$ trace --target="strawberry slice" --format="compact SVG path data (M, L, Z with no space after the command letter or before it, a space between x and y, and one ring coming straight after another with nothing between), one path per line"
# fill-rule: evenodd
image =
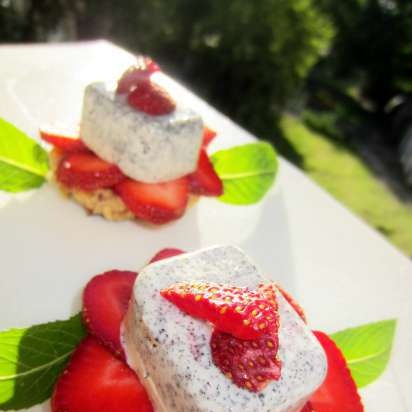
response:
M55 385L51 401L52 412L153 412L153 408L145 390L139 381L136 375L125 363L114 356L94 338L89 336L82 341L75 351L67 367L58 379Z
M315 412L363 412L364 410L360 397L357 391L356 385L351 375L343 355L340 350L332 340L327 335L322 332L314 331L315 335L326 352L328 364L328 370L326 378L324 382L321 386L310 399L310 405Z
M185 252L179 249L173 248L167 248L160 250L157 254L156 253L148 263L152 263L165 259L182 254L186 253Z
M57 170L57 180L69 187L75 187L87 191L92 191L96 189L114 186L126 178L118 167L103 160L92 153L67 153L62 159Z
M75 152L88 151L87 147L80 138L77 130L64 129L50 126L46 126L39 129L41 138L45 141L51 144L57 148L61 149L65 152Z
M83 293L83 318L89 332L96 337L116 354L122 356L124 355L120 340L120 327L122 319L126 313L137 273L129 271L112 270L96 276L92 278L86 286Z
M223 194L223 185L221 180L216 173L210 160L205 150L201 148L198 161L197 170L189 175L188 175L190 191L195 194L201 195L212 196L219 196Z
M277 333L267 334L267 333L255 340L242 340L226 333L214 329L211 339L211 348L213 363L230 379L238 386L254 392L259 392L272 380L279 380L281 373L281 363L277 356L279 344Z
M271 303L259 292L252 291L245 287L238 287L200 281L198 282L182 282L175 284L168 288L161 290L161 295L182 310L190 315L213 323L218 329L241 339L256 339L266 333L277 332L279 325L277 306Z
M213 130L206 126L204 127L203 136L202 147L205 148L209 147L208 146L215 137L216 137L217 133Z
M292 296L275 283L271 283L267 284L260 284L258 290L264 294L269 301L276 300L276 291L279 291L287 301L293 308L298 314L305 323L307 323L305 314L303 309L295 300Z
M134 89L141 81L149 78L151 74L160 70L159 66L152 59L148 57L143 57L137 64L130 67L125 71L119 80L116 92L120 94L128 93Z
M132 91L128 94L128 102L130 106L147 114L154 116L166 115L174 111L176 107L176 104L172 98L165 89L153 82L148 78L147 79L143 79L137 83Z
M316 412L313 408L310 402L308 402L303 408L300 412Z
M143 57L147 70L151 73L161 71L161 69L157 62L152 59L151 57L145 56Z
M162 224L181 217L185 211L188 200L188 183L186 177L175 180L162 183L149 184L128 179L116 186L115 190L122 199L126 205L137 218L145 220L155 224Z

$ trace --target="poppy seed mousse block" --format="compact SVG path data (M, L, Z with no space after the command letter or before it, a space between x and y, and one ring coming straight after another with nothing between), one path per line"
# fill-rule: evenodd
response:
M173 180L186 175L196 170L203 133L203 122L199 114L178 104L175 110L168 114L156 116L149 115L130 106L125 95L115 93L104 83L92 83L85 89L80 130L81 137L85 144L102 159L110 163L116 164L125 175L140 182L155 183Z
M213 362L210 343L213 330L212 324L188 315L160 295L162 290L180 282L204 281L249 288L255 291L260 284L271 282L240 249L230 246L218 246L178 256L148 265L139 274L122 328L122 340L129 364L136 372L140 380L147 390L156 412L298 412L317 388L322 384L326 374L327 362L323 349L307 326L280 293L276 293L279 317L279 345L278 356L281 366L280 379L271 381L258 393L236 386Z

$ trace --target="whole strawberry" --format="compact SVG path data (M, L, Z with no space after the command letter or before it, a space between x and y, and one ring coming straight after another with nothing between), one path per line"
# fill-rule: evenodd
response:
M128 94L128 102L130 106L150 115L156 116L169 114L175 110L176 106L175 102L167 92L167 91L158 85L152 82L149 78L146 78L141 80L132 91Z
M211 322L219 330L228 333L240 339L256 339L267 333L277 333L279 325L277 302L269 302L264 295L244 287L238 287L208 282L199 282L183 282L175 284L161 291L161 295L185 312L194 317Z
M116 92L119 94L129 93L135 88L137 84L141 82L142 80L147 79L155 72L160 71L159 66L151 58L147 57L142 57L136 64L128 68L123 74L119 80Z

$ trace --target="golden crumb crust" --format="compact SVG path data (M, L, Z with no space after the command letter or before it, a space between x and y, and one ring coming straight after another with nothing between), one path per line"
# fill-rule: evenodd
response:
M126 206L120 197L110 189L99 189L92 191L86 191L68 187L62 184L55 179L55 173L60 162L62 155L61 151L55 148L49 153L50 167L53 174L53 178L62 193L66 196L73 199L86 209L89 214L100 215L108 220L115 221L129 220L134 219L134 215Z

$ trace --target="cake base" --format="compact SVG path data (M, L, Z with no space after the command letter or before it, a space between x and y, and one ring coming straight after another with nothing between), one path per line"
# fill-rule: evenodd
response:
M66 197L71 198L81 205L86 210L88 214L102 216L106 219L112 221L134 220L136 218L133 214L126 206L120 197L112 190L108 188L104 189L98 189L91 191L85 191L80 189L69 187L56 180L56 171L62 157L62 152L55 148L49 154L50 165L53 180L57 185L59 189Z

